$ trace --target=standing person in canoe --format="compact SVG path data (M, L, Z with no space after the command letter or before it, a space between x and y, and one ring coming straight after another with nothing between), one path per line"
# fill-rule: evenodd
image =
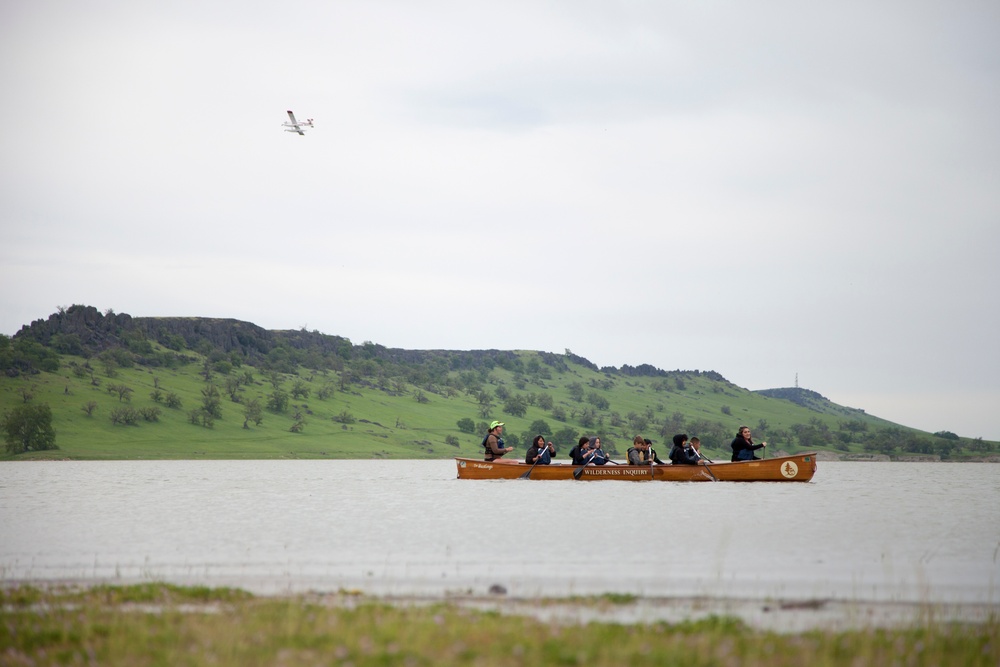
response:
M731 462L743 461L758 460L760 459L753 453L757 450L766 447L767 443L755 444L752 441L750 429L746 426L741 426L736 436L732 442L731 447L733 452Z
M533 465L537 463L544 465L550 465L552 457L556 455L556 450L552 442L546 442L542 435L536 435L532 442L532 444L527 451L525 459L525 463Z
M506 454L513 451L513 447L505 447L502 434L504 423L495 420L490 423L489 431L482 444L485 450L485 461L498 461Z

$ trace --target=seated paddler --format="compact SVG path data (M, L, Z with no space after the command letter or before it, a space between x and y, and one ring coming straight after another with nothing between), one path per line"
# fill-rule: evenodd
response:
M693 465L704 464L699 454L692 449L688 442L688 438L687 434L678 434L673 437L673 446L668 457L673 465Z
M642 465L652 465L652 459L650 453L650 446L643 437L638 435L634 438L632 446L627 451L628 464L637 466Z
M588 439L588 453L585 459L587 465L591 464L601 466L606 465L609 459L602 447L601 441L599 437L594 436Z
M581 436L577 445L572 448L569 453L573 465L585 465L585 458L588 453L589 436Z
M750 428L745 426L740 426L736 435L731 444L732 453L731 462L757 460L756 451L765 447L768 443L764 442L757 444L753 442Z
M525 459L525 463L533 465L538 464L547 465L551 463L551 459L556 455L556 450L552 442L546 442L542 435L536 435L527 451Z
M666 463L659 459L656 450L652 448L653 441L647 438L644 441L648 448L650 457L655 464L662 465L666 465Z

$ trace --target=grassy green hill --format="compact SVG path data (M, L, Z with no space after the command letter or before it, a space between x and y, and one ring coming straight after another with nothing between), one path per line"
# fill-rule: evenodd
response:
M74 308L26 327L13 338L0 337L0 413L7 415L25 405L49 405L58 449L2 454L7 459L230 458L436 458L478 455L487 420L504 420L507 440L521 453L537 431L556 441L562 459L580 434L600 434L606 448L621 459L636 433L654 439L662 457L674 432L700 436L710 458L728 460L728 443L741 423L752 427L756 439L770 442L769 453L823 450L838 453L922 454L957 459L996 451L995 443L922 433L831 402L816 393L798 388L753 392L734 385L715 372L659 370L649 366L600 369L578 355L525 351L393 351L371 343L358 344L316 332L266 332L243 322L193 319L171 320L95 314ZM259 404L259 424L248 407Z

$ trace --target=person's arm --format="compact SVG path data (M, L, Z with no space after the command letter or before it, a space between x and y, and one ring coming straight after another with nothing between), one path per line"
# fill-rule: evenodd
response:
M495 436L491 436L489 440L488 439L488 444L492 452L495 456L504 454L511 450L511 448L505 448L499 446L499 439Z

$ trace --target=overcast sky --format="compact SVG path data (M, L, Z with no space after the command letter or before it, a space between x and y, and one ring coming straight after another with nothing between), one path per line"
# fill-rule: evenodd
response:
M800 384L840 403L916 428L1000 440L1000 4L986 1L908 2L541 2L343 1L255 2L11 0L0 5L0 225L0 334L76 303L142 316L229 316L272 329L302 328L400 348L570 350L600 365L714 370L749 390ZM281 131L287 108L316 125L305 137Z

